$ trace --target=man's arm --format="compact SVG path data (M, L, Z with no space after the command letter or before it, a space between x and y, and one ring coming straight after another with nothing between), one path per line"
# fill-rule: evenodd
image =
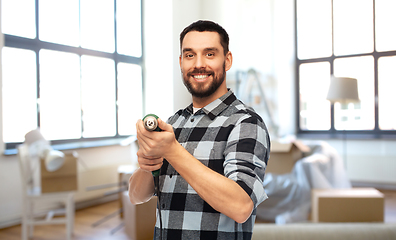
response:
M204 165L180 145L174 137L173 129L171 125L167 124L158 118L159 126L163 131L161 132L149 132L145 130L141 120L137 125L138 138L141 154L145 156L164 157L186 181L190 184L200 197L216 210L231 218L237 222L242 223L246 221L250 216L253 210L254 206L253 202L250 197L237 183L214 171Z
M163 158L154 158L145 156L139 148L139 151L137 152L138 160L140 168L135 171L132 175L129 180L129 195L131 203L136 204L144 203L151 199L154 194L154 180L151 171L157 170L162 166Z
M140 204L146 202L151 199L154 193L154 182L153 177L151 173L139 168L133 173L129 180L129 194L130 200L132 204Z
M250 216L253 210L253 202L249 196L237 183L214 171L204 165L179 144L172 146L172 151L165 157L169 162L200 196L205 201L216 210L224 214L239 223L245 222ZM179 159L183 159L183 161L179 161Z

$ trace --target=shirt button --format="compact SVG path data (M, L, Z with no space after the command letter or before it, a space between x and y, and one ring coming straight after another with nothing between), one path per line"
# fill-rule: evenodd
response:
M194 119L193 118L189 121L194 122Z

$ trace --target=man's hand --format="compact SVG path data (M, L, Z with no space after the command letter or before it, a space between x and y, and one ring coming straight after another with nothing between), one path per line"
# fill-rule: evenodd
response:
M141 169L146 171L151 172L160 169L163 163L163 158L157 158L147 157L143 155L141 150L139 149L138 153L137 151L138 161L139 165Z
M143 121L139 119L136 125L137 133L137 137L139 144L139 149L137 153L138 159L139 164L142 169L146 171L154 171L158 169L162 166L163 158L172 150L170 150L173 144L177 143L174 134L172 126L166 123L159 118L158 119L158 126L163 130L160 132L153 131L153 132L148 131L144 128Z

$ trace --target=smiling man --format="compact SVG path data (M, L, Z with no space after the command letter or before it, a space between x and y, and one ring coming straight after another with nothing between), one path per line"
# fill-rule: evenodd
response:
M136 123L139 144L138 159L140 167L131 177L129 183L129 194L132 203L137 204L148 201L155 193L154 181L151 172L160 168L158 213L154 239L222 239L226 240L239 239L251 239L257 206L267 198L263 185L264 174L269 155L270 141L267 129L261 117L237 99L231 90L227 89L226 80L226 72L232 67L232 55L228 48L229 40L227 32L219 25L210 21L197 21L186 27L180 35L181 54L179 60L184 83L192 97L192 102L187 108L180 110L166 122L157 119L162 132L149 132L145 129L141 120Z

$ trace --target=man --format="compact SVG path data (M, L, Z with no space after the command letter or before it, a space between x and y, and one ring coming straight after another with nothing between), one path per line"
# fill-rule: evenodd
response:
M232 55L228 48L229 40L228 35L222 27L210 21L197 21L186 27L180 35L181 54L179 60L184 83L192 96L192 104L185 109L179 111L168 120L168 124L158 118L159 126L163 132L149 132L145 129L141 120L136 123L139 144L138 159L140 166L131 177L129 194L132 203L137 204L148 201L154 194L154 182L151 172L160 168L159 187L159 202L157 208L160 213L157 219L154 239L162 239L251 239L256 207L267 197L262 184L267 161L269 157L270 142L268 132L262 119L251 109L242 104L226 86L226 72L232 67Z

